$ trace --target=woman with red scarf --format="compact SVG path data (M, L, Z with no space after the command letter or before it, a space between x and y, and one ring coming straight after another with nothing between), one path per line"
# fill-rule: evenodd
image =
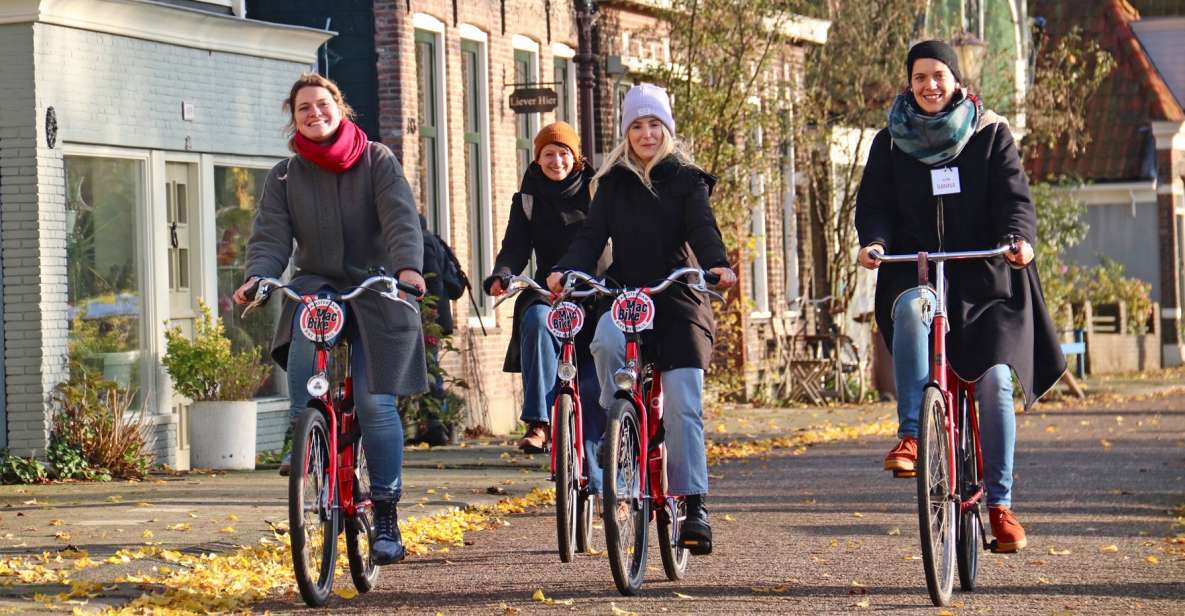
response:
M422 291L425 287L422 275L423 241L413 195L397 159L386 146L371 141L351 119L353 113L334 82L313 73L298 78L283 106L290 119L292 157L275 165L268 176L247 249L246 280L233 296L237 303L247 303L259 277L280 277L292 260L296 266L290 285L308 295L326 289L348 290L365 280L377 266ZM351 341L354 397L370 474L376 536L372 548L377 564L399 562L405 554L397 524L396 505L400 496L404 436L394 397L427 390L423 336L419 316L372 292L349 302L346 334ZM287 371L293 419L309 404L306 383L312 374L313 344L301 335L293 335L296 304L286 301L272 346L272 358Z

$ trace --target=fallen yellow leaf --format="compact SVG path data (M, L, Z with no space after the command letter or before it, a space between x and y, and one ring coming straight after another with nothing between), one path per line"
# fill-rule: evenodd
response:
M191 530L191 524L182 522L167 526L166 529L172 531L185 532Z
M57 519L53 519L49 522L49 526L54 527L58 526L62 526L64 524L63 520Z
M232 513L227 516L227 520L231 522L235 522L239 521L239 517L236 515Z
M531 597L532 601L537 602L542 602L546 600L546 597L544 593L540 588L534 591Z
M691 596L683 593L678 592L674 592L674 596L681 599L692 599L695 598Z
M220 532L226 533L229 534L237 532L233 526L228 526L221 529L220 528Z
M358 596L358 592L353 586L346 586L344 587L339 587L334 589L333 593L344 599L352 599Z
M111 495L106 499L110 502L115 503L122 502L124 498L120 495Z
M731 522L735 521L735 518L730 514L726 514L722 517L724 521Z
M1052 547L1049 550L1049 554L1058 556L1069 555L1072 553L1069 549L1064 549L1060 550Z
M142 534L143 539L150 539L154 537L154 533L149 529L145 529Z
M870 599L864 599L857 602L852 606L859 608L870 608Z
M1156 556L1150 555L1145 558L1146 562L1151 565L1155 565L1159 564L1159 560Z
M902 533L901 532L900 528L894 528L890 530L886 533L890 536L898 536Z
M1114 553L1119 551L1118 545L1112 544L1101 548L1100 551L1106 553Z

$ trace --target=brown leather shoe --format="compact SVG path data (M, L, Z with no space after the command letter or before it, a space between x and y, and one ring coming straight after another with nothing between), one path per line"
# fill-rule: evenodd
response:
M1012 553L1018 551L1028 545L1024 530L1009 508L998 506L989 506L989 517L992 533L996 541L992 552L1001 553Z
M549 434L549 424L540 422L532 422L528 427L524 437L518 441L517 447L526 453L541 453L545 452Z
M917 442L915 437L906 437L901 439L894 449L886 456L884 463L884 470L894 471L896 473L912 473L916 471L915 465L917 456Z

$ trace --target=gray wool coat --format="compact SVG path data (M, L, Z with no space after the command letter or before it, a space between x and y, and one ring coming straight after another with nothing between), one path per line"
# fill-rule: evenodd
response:
M423 270L423 240L413 195L398 160L386 146L371 141L360 162L340 175L329 172L297 155L275 165L268 176L247 249L246 276L280 277L292 257L296 269L290 285L301 293L313 293L326 286L343 291L363 282L372 267L382 266L392 275L404 269ZM425 353L420 316L401 305L369 292L349 302L348 324L356 325L365 353L371 393L410 395L427 390ZM271 356L280 366L286 368L296 304L286 300L272 345Z

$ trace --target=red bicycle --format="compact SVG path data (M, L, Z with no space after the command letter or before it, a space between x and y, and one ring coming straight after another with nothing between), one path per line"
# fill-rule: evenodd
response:
M654 364L643 359L641 338L644 331L653 328L656 310L653 298L677 282L693 290L722 299L705 285L717 283L720 277L697 268L677 269L654 287L612 289L583 272L567 272L567 281L576 280L613 299L610 310L614 323L626 336L625 365L614 373L615 401L609 410L603 446L603 521L611 570L617 590L624 595L636 595L643 582L648 549L648 530L651 519L657 522L660 554L666 576L674 582L685 575L690 553L679 545L680 525L687 515L684 497L667 495L666 453L661 434L663 411L660 372Z
M419 297L421 291L387 275L372 276L344 295L335 292L301 295L275 278L260 278L254 300L243 310L243 318L278 290L303 307L298 320L300 333L315 344L314 373L306 385L312 400L296 421L293 436L293 469L289 476L289 527L295 576L302 599L312 608L326 604L332 590L337 556L337 538L344 524L350 573L358 592L371 591L379 573L371 552L373 533L368 469L360 437L362 432L355 416L349 358L350 342L341 335L347 319L343 304L369 290L418 312L417 306L399 297L397 290Z
M575 339L584 326L585 311L579 304L566 300L590 297L596 294L595 290L574 290L570 285L560 294L553 294L528 276L503 276L501 285L508 291L496 302L495 307L523 291L532 291L546 298L551 306L546 321L547 329L562 343L557 371L558 390L551 414L551 429L550 468L555 485L558 546L561 562L571 562L575 552L588 552L590 545L593 514L593 506L585 463L582 413Z
M945 262L955 260L988 259L1018 250L1014 244L990 250L886 255L873 252L873 257L883 263L917 262L918 286L928 286L929 263L934 263L936 305L931 326L930 376L922 397L916 468L920 534L927 587L933 604L944 607L950 603L956 569L963 591L975 590L980 546L986 551L994 548L985 539L981 514L984 494L982 452L973 383L961 380L947 362L946 339L947 328Z

